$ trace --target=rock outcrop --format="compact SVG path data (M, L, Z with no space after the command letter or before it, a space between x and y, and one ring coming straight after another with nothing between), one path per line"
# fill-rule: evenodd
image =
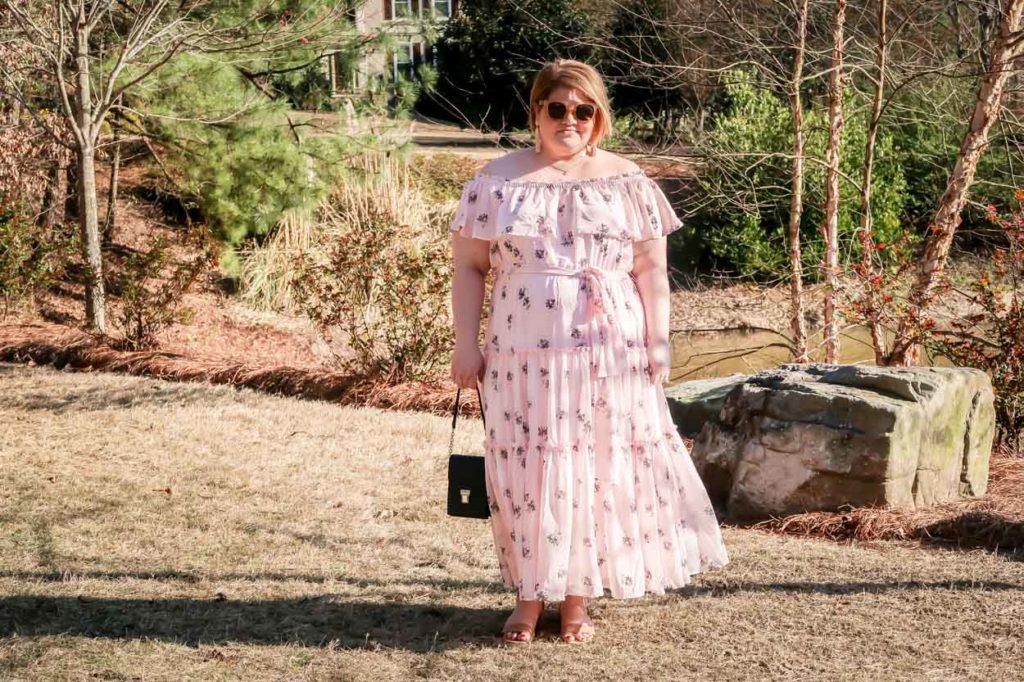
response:
M991 382L983 371L969 368L923 367L880 367L857 365L787 364L746 377L730 377L714 385L674 387L665 391L682 432L693 431L694 419L703 413L709 417L697 435L692 456L713 499L729 518L744 519L871 505L917 508L960 497L985 494L995 420Z

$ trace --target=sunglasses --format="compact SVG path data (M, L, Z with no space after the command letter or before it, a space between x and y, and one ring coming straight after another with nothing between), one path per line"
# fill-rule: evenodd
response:
M584 122L593 118L596 112L596 107L592 104L582 103L573 106L572 113L577 121ZM560 120L564 118L569 110L565 103L556 101L548 101L546 107L548 116L556 120Z

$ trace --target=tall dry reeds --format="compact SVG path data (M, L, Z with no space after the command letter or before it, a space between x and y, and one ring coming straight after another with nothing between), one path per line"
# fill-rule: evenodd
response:
M296 314L298 310L294 297L294 292L290 283L295 274L295 265L311 245L315 222L306 210L294 209L284 213L271 235L262 246L240 250L242 262L240 296L244 303L259 310L271 310L289 314Z
M423 168L413 169L411 163L386 154L365 154L353 160L348 182L340 185L313 213L300 210L287 211L263 244L239 250L243 260L240 295L243 302L259 310L270 310L294 315L302 312L296 301L293 281L297 274L297 265L310 251L319 234L325 229L351 225L353 229L373 223L376 216L382 213L395 217L400 224L409 226L408 237L413 244L437 237L440 222L454 211L457 196L448 201L437 201L434 188L420 188L418 179L423 177Z
M243 299L255 307L308 316L334 353L339 367L347 371L394 382L437 379L452 344L449 300L451 281L449 236L446 227L458 198L440 202L421 188L407 162L387 156L363 156L345 183L339 185L317 208L314 215L288 214L263 246L246 252L242 290Z

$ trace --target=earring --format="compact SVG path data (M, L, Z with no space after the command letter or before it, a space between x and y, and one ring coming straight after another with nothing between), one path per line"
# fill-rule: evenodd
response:
M596 145L592 143L588 143L586 146L586 155L593 157L596 152Z
M535 138L534 149L535 153L541 153L542 145L541 138L538 131L535 130Z

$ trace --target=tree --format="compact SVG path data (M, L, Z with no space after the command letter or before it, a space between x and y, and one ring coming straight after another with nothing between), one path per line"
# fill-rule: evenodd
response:
M62 113L69 133L48 126L49 133L74 154L78 209L83 255L86 265L86 322L97 333L106 334L105 298L96 181L96 162L109 114L120 100L151 80L166 65L181 53L238 54L239 68L248 67L247 76L257 81L298 58L320 55L326 47L337 42L339 29L349 31L339 20L346 6L311 0L291 0L275 10L253 2L227 3L188 1L179 5L162 0L144 0L131 4L102 0L58 0L52 4L34 0L0 0L0 10L11 21L0 26L0 45L17 46L29 56L17 63L0 62L0 96L26 109L41 123L40 111L55 107Z
M842 106L844 93L843 78L843 42L846 8L846 0L836 0L833 30L833 47L829 81L829 133L826 157L826 195L824 223L822 227L825 249L823 266L826 289L824 301L824 324L823 335L827 362L834 363L838 361L839 346L838 323L836 316L836 300L838 289L839 264L838 259L839 178L841 131L843 124Z
M459 12L449 20L435 48L438 62L437 90L431 96L453 115L470 126L500 131L526 126L529 90L534 74L546 62L556 57L590 60L592 49L576 41L577 37L589 34L588 18L573 0L518 0L512 2L492 1L464 3Z
M808 362L807 335L803 312L801 243L800 238L800 225L803 212L804 160L806 135L804 125L803 97L801 92L806 47L809 6L809 0L801 0L798 12L797 40L794 51L792 76L788 94L792 119L793 141L790 211L787 231L790 296L790 325L796 362Z
M687 58L682 45L672 30L671 16L676 4L669 0L632 0L618 6L606 32L609 37L607 48L600 57L603 74L610 83L609 90L618 112L635 112L655 122L654 139L660 143L673 139L686 104L686 95L700 90L686 87L693 74L684 71L684 82L679 82L677 72L671 76L666 73L665 66Z
M963 209L980 160L988 144L989 131L999 115L1004 88L1024 44L1024 33L1021 29L1024 0L1005 0L1000 3L998 29L977 94L977 99L960 146L960 151L934 216L905 311L898 323L892 349L884 361L890 365L914 365L919 361L919 331L927 326L926 310L933 300L946 265L953 237L960 223Z
M888 0L879 0L878 5L876 60L876 71L874 77L874 93L869 121L861 183L859 236L861 245L861 272L866 284L866 305L869 315L868 324L875 354L876 364L882 364L884 342L883 330L876 313L878 307L882 304L873 285L876 273L876 268L872 256L875 242L872 236L871 194L876 143L884 96L888 42Z

